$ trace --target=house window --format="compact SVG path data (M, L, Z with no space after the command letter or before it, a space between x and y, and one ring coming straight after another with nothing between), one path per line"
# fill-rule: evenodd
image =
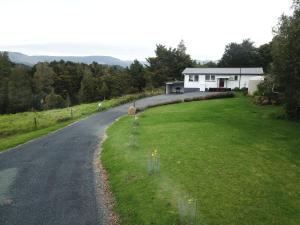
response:
M193 75L189 75L189 81L191 81L192 83L193 79Z
M234 77L235 82L236 81L238 80L238 76L236 74Z
M206 75L205 78L206 81L215 81L215 75Z
M199 76L197 75L194 76L194 81L197 82L199 81Z

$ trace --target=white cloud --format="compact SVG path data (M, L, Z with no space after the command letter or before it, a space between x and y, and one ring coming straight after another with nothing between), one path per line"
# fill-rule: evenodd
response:
M278 17L284 12L289 14L292 1L286 0L225 0L187 0L183 1L155 0L53 0L0 0L0 15L1 25L0 44L2 50L21 50L26 53L33 54L86 55L91 54L110 55L124 59L131 59L135 58L142 59L152 54L156 44L160 43L175 47L181 39L185 40L189 52L193 58L202 59L218 59L222 54L226 44L233 41L239 42L246 38L250 38L258 45L270 41L272 37L272 26L277 25Z

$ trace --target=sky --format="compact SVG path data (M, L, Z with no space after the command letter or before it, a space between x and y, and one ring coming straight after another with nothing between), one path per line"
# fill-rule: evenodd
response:
M138 59L143 61L146 57L153 56L156 44L162 44L168 47L176 47L181 39L186 43L187 51L193 59L204 60L216 60L222 57L226 43L235 42L240 42L244 39L250 38L258 46L272 40L272 29L278 22L278 18L284 13L290 15L291 11L292 0L148 0L0 0L0 50L21 52L30 55L107 55L126 60Z

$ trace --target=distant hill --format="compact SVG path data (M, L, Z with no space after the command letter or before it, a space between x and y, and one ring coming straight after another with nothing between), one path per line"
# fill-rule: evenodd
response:
M132 62L133 61L128 61L120 60L120 59L109 56L49 56L43 55L31 56L16 52L8 52L9 57L11 61L15 63L19 63L27 65L32 66L38 63L39 62L44 62L59 61L61 60L74 62L76 63L80 63L91 64L92 62L96 62L100 64L113 65L118 65L124 67L129 66Z

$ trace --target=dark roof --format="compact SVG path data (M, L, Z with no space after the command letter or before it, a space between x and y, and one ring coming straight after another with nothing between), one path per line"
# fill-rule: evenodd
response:
M198 75L204 74L202 75L209 74L221 74L223 75L228 74L235 75L233 74L252 75L263 75L263 70L260 66L259 68L187 68L181 73L189 75L190 74L200 74Z
M166 82L167 85L178 84L182 84L185 82L183 81L173 81L171 82Z

